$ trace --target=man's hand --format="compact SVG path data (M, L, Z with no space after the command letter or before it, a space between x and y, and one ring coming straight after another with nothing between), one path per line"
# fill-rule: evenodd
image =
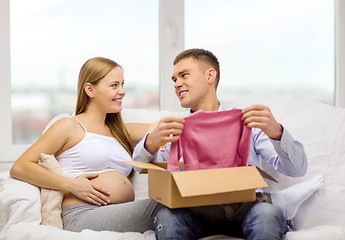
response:
M93 204L98 205L106 205L110 202L107 196L111 195L105 190L101 187L89 180L98 177L97 173L92 174L92 173L88 174L84 174L74 179L73 178L73 183L70 190L69 191L76 196L81 199Z
M163 146L168 142L173 142L178 140L183 130L184 126L184 119L180 117L174 116L169 116L171 117L166 117L161 119L156 126L152 132L148 135L144 146L150 153L154 153L158 151L159 147Z
M273 116L269 107L262 105L252 105L242 110L242 117L241 119L247 126L251 128L255 127L256 128L260 128L269 137L276 140L280 140L283 133L283 129L281 125L277 122Z

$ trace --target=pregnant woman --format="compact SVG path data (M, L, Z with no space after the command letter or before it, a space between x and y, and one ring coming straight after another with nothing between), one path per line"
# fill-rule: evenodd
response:
M133 149L129 133L124 124L120 113L122 109L122 101L125 95L123 71L120 65L109 59L99 57L88 60L80 70L78 85L78 96L75 116L60 119L51 126L15 163L11 169L10 173L12 177L31 183L40 187L64 191L65 195L62 205L62 217L65 230L80 231L84 229L103 230L122 232L143 232L153 228L153 221L156 211L160 208L159 204L149 199L134 201L134 192L131 182L127 179L133 168L120 161L131 161ZM52 173L38 165L38 160L40 153L53 154L60 164L63 171L63 176Z

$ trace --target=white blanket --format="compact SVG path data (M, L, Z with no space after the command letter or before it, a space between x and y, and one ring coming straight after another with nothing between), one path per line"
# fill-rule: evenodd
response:
M148 231L143 234L131 232L121 233L106 231L99 232L90 230L85 230L79 233L62 230L50 226L40 225L41 219L41 215L40 192L38 187L32 185L12 178L6 173L0 173L0 231L0 240L44 240L48 239L52 240L69 239L78 239L83 240L87 239L94 240L94 239L105 240L111 239L118 240L122 239L145 240L153 240L155 239L153 231ZM134 181L135 186L140 180L145 185L145 175L138 175ZM139 189L137 193L139 199L145 197L145 191L140 192Z

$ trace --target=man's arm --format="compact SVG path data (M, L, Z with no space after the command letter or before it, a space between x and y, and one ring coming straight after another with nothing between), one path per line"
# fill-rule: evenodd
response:
M167 161L169 156L170 147L170 143L178 140L182 132L184 122L183 118L177 117L167 117L161 119L154 127L150 129L151 131L145 135L145 136L136 146L133 153L133 159L136 161L150 162L155 161ZM159 151L159 148L166 145L165 151Z
M263 160L267 162L273 166L276 170L286 175L293 177L297 177L304 176L306 172L307 168L307 158L303 146L299 141L295 140L287 130L283 128L283 132L281 140L274 140L270 138L261 130L257 128L252 129L253 137L254 149L256 154L261 156Z
M242 114L243 114L241 119L248 127L253 128L260 128L266 135L272 139L279 140L281 139L283 133L283 129L281 125L276 121L269 107L262 105L252 105L242 110Z
M173 142L178 140L179 139L183 129L184 125L184 119L180 117L174 116L170 116L161 119L153 130L153 131L148 134L144 143L144 147L151 153L153 153L157 152L160 147L165 145L168 142Z
M253 140L255 152L263 158L267 162L274 166L275 169L288 176L297 177L305 175L307 168L307 158L302 144L294 139L289 132L280 125L274 118L270 110L267 106L259 105L253 105L243 110L242 119L246 125L252 128L259 128L257 129L253 129Z

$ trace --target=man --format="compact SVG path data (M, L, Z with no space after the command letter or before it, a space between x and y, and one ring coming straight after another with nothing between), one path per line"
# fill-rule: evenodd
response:
M271 204L270 194L258 190L256 202L218 205L201 207L176 209L162 208L157 215L155 225L156 239L195 239L216 234L225 234L248 239L282 239L288 228L285 218L280 208ZM252 140L249 164L261 167L259 156L265 161L271 164L275 169L284 174L293 177L299 177L305 175L307 168L307 160L302 144L292 138L288 131L281 126L275 119L267 106L259 105L252 105L242 110L242 122L252 129ZM192 113L199 110L208 111L219 111L226 110L218 100L216 91L220 77L219 63L217 59L211 52L201 49L190 49L182 52L174 60L174 69L172 77L176 94L182 107L189 108ZM156 126L136 147L134 153L134 160L141 161L167 161L171 142L178 140L183 130L184 124L183 118L172 116L161 119ZM158 151L163 146L167 146L164 151Z

